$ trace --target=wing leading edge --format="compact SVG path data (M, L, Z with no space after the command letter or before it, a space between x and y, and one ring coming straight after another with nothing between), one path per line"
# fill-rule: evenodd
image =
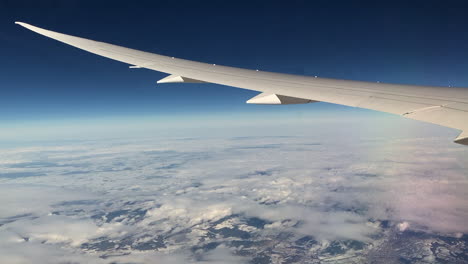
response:
M402 85L343 80L331 79L258 71L192 61L145 52L105 43L64 34L44 29L20 22L14 22L37 33L95 54L129 64L131 68L145 68L170 74L170 76L163 79L158 83L186 82L213 83L262 92L270 97L258 96L248 101L250 103L266 103L273 102L273 104L292 103L303 103L320 101L387 112L405 117L461 130L462 132L454 141L459 144L468 145L468 89L463 88Z

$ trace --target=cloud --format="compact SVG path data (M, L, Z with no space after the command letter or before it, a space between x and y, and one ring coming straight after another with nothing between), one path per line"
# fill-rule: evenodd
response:
M271 255L272 247L280 255L297 247L298 240L308 238L312 246L299 253L304 255L330 252L332 247L355 245L353 252L358 252L385 235L388 229L458 236L467 232L468 207L467 150L438 138L401 139L335 139L322 143L319 137L311 135L306 137L284 137L202 138L186 140L120 140L101 142L66 143L53 146L16 148L6 150L0 154L2 173L42 173L41 177L0 177L0 253L11 263L22 263L34 260L49 260L56 263L70 262L89 263L132 262L137 263L170 262L243 263L253 258Z
M74 201L82 199L92 199L98 196L97 195L83 190L77 190L73 188L59 187L47 185L31 184L4 183L0 185L0 193L2 194L0 197L0 218L5 219L19 215L30 215L37 216L46 215L53 211L53 205L61 202L70 201ZM17 179L15 181L23 181Z
M405 221L406 222L399 223L397 226L399 230L400 231L402 232L409 228L410 224L409 223Z

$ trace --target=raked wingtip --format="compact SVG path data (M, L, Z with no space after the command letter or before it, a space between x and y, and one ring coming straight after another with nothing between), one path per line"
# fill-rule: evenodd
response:
M45 35L47 36L46 32L50 32L50 31L34 26L27 23L16 21L15 24L17 24L27 29L35 32L39 34Z
M38 28L36 27L31 25L23 22L16 21L15 24L16 24L31 30L35 28Z

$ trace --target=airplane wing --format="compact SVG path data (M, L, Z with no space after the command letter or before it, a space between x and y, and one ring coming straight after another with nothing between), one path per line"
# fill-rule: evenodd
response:
M315 102L319 101L375 110L400 115L404 117L440 125L460 130L461 134L455 139L456 143L468 145L468 89L462 88L401 85L344 80L321 78L277 73L231 67L214 64L210 64L170 57L136 50L110 44L64 34L40 28L19 21L15 23L40 34L89 52L129 64L131 68L145 68L170 74L157 83L189 82L213 83L257 91L262 93L247 101L247 103L266 104L291 104Z

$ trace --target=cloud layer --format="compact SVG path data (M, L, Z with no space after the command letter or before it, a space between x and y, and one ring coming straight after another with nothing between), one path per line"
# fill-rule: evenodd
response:
M357 258L366 258L372 245L377 246L388 233L420 232L434 236L461 237L468 232L468 157L466 149L438 138L351 140L347 139L324 141L318 136L297 137L247 137L156 139L145 140L66 143L60 145L4 149L0 155L2 172L0 176L0 254L10 263L27 263L37 261L52 263L74 262L85 263L151 263L222 262L243 263L250 260L260 261L264 258L284 260L285 256L311 259L317 254L332 256L345 247ZM297 247L308 248L300 253Z

